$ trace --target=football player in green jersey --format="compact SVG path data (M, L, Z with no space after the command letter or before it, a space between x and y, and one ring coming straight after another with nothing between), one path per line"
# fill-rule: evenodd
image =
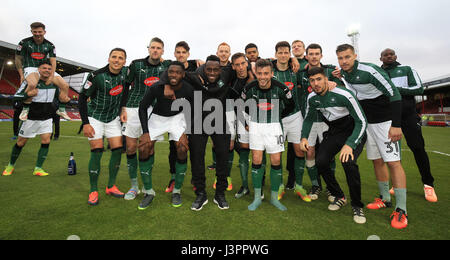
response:
M302 142L301 146L304 151L307 151L309 146L308 141L309 133L319 112L329 127L328 133L322 142L321 147L318 151L316 161L320 173L324 178L330 191L335 198L333 202L329 205L329 210L336 211L346 204L346 198L336 179L333 171L330 166L331 161L334 160L335 155L340 152L340 158L346 175L347 181L349 187L354 221L359 224L364 224L366 221L363 210L364 205L361 201L361 185L359 167L358 169L357 160L363 149L366 139L366 135L367 121L360 105L353 94L349 90L338 87L335 87L335 83L328 80L324 67L315 67L308 70L308 77L314 92L308 96L308 105L302 131Z
M422 133L420 120L421 120L416 111L415 95L422 95L424 89L419 76L415 70L408 66L402 65L397 62L397 56L395 51L391 49L386 49L381 54L380 60L383 62L382 68L387 72L392 81L399 90L402 97L402 122L401 127L408 145L413 152L420 173L422 177L422 181L424 185L425 199L431 202L437 202L437 196L434 189L434 179L431 173L430 162L425 147L425 142Z
M249 121L249 141L253 159L252 172L252 177L254 189L254 202L248 206L248 210L255 211L262 203L261 197L262 179L264 170L261 166L263 157L264 150L270 155L271 165L271 204L283 212L288 209L278 201L278 191L282 181L281 154L284 150L284 140L281 119L291 112L295 106L291 91L283 84L273 78L272 62L260 58L256 64L256 74L257 80L246 86L242 96L243 99L250 102Z
M302 179L305 165L305 156L303 152L300 148L301 136L300 136L303 119L301 111L301 106L300 102L297 75L290 67L289 63L291 56L291 47L289 43L285 41L281 41L275 46L276 54L275 52L276 61L274 61L274 78L287 86L292 93L295 104L295 108L292 112L282 119L284 138L286 140L291 144L295 155L294 158L289 158L288 162L288 166L292 166L295 177L295 179ZM302 182L298 181L295 187L295 192L304 202L311 202L311 199L302 185ZM282 184L279 191L279 200L284 196L284 185Z
M111 148L111 155L109 167L109 179L106 194L119 198L123 198L124 194L117 188L115 184L121 161L123 143L121 127L120 121L127 122L127 116L125 108L128 89L126 83L126 70L124 66L126 62L126 51L117 47L110 52L107 66L90 74L83 88L80 98L80 114L82 119L84 136L88 137L91 150L91 156L89 164L89 174L91 187L89 197L88 204L95 206L99 203L98 194L98 182L101 166L101 160L104 149L103 137L107 138ZM90 97L89 105L87 101Z
M57 114L67 120L71 120L65 111L65 104L71 100L68 96L69 85L64 80L56 71L57 64L55 46L49 41L45 37L46 32L45 25L39 22L30 24L32 36L21 41L18 46L16 51L15 60L16 67L20 77L20 82L27 81L27 91L35 89L40 79L38 68L40 64L48 62L52 65L52 69L51 74L46 83L47 85L54 84L58 86L60 90L60 95L59 99L61 100L60 108L58 109ZM25 100L24 105L20 118L22 121L26 121L28 117L29 105L32 100Z
M399 91L387 74L383 69L371 63L358 62L354 47L348 44L339 45L336 52L341 70L342 79L346 85L355 95L358 99L367 117L368 123L367 131L368 137L366 146L367 152L367 158L373 162L376 177L380 192L381 198L376 198L374 202L367 205L368 208L377 210L378 209L392 207L391 196L389 190L389 172L391 175L394 188L396 203L396 208L391 217L391 226L397 229L401 229L406 228L408 224L407 205L407 189L406 174L401 162L401 156L400 141L403 135L401 127L402 99Z
M24 146L27 144L28 140L33 138L37 135L40 135L41 141L41 148L39 149L37 161L33 174L35 176L46 176L50 175L42 169L43 164L48 154L52 130L52 117L56 109L54 106L55 99L58 98L58 87L52 84L46 85L47 81L51 75L52 71L52 64L44 62L40 65L38 69L40 77L37 87L32 90L25 91L28 82L24 81L18 91L14 96L14 100L23 100L31 98L32 102L30 106L29 120L25 121L21 126L17 142L12 150L9 164L4 171L2 175L5 176L9 176L13 173L16 162Z
M313 92L313 90L310 84L308 74L308 70L312 68L319 67L323 67L328 80L329 82L334 82L338 85L343 86L343 84L339 79L334 77L331 73L337 68L333 65L323 65L321 61L323 57L322 48L319 44L311 43L306 50L306 57L308 62L306 68L300 71L297 76L300 84L300 95L302 106L302 112L305 117L308 96ZM310 132L310 136L308 138L309 147L306 156L306 167L312 183L312 188L310 192L310 199L317 200L322 188L321 182L317 172L317 168L315 164L315 160L316 146L317 142L321 143L323 139L323 134L328 130L328 126L323 121L321 117L317 117ZM336 166L335 161L333 159L331 167L334 173ZM329 196L329 202L334 201L333 197ZM300 178L297 180L302 184L302 179Z
M138 185L138 181L137 177L138 167L143 162L138 160L137 152L138 141L143 133L139 118L139 105L147 90L160 80L160 76L168 67L171 61L161 61L164 50L164 42L160 39L156 37L150 41L148 48L148 56L145 58L132 61L128 69L127 84L131 86L127 99L126 106L127 121L123 125L123 134L126 138L127 150L127 159L128 171L131 183L131 187L125 195L125 200L134 200L140 192ZM174 153L176 160L176 149Z

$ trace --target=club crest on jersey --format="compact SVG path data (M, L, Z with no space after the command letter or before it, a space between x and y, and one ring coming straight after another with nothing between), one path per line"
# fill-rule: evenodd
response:
M35 52L36 53L32 53L31 56L33 59L41 60L45 58L45 55L44 54Z
M116 96L122 93L123 89L123 86L121 85L119 85L114 88L110 90L109 94L112 96Z
M258 103L258 107L260 110L267 111L272 110L274 107L274 105L270 103L260 103L259 105Z
M221 88L225 85L223 81L221 80L219 80L217 84L218 87Z
M147 78L144 82L145 85L149 87L158 82L161 79L158 77L151 77Z
M289 89L290 90L292 91L293 90L295 86L294 83L290 82L285 82L285 84Z
M307 90L308 90L309 93L312 93L313 91L313 90L312 86L309 86Z

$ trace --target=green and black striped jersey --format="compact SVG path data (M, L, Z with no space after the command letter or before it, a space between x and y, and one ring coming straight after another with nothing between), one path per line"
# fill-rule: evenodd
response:
M52 118L56 111L57 99L59 96L59 88L55 85L51 84L47 86L44 81L40 80L37 86L38 92L37 96L33 97L28 116L28 120L43 121ZM26 80L21 85L16 93L13 97L14 101L24 101L29 98L26 94L25 90L29 86Z
M170 60L163 61L163 62L156 65L149 64L148 57L144 59L135 60L131 63L128 70L127 81L131 86L127 103L127 107L132 108L136 108L138 107L148 88L160 80L160 76L163 72L167 70L171 62Z
M82 92L85 96L90 98L90 102L88 104L88 116L104 123L108 123L110 122L120 115L122 96L126 82L127 69L125 66L118 75L110 72L108 64L107 66L99 70L90 73L84 85Z
M246 103L249 106L247 111L250 117L250 122L263 123L281 123L281 119L285 117L286 115L291 113L294 108L295 104L293 100L292 94L288 87L273 78L271 81L271 87L268 89L261 89L259 86L258 81L254 81L245 86L242 94L242 98Z
M32 67L38 67L45 62L49 62L50 58L56 58L56 53L55 46L49 41L45 39L42 44L36 44L32 36L21 41L18 46L16 50L16 55L23 57L23 65L22 63L23 68Z
M293 72L290 68L288 70L284 71L279 70L276 65L276 61L273 61L274 65L273 70L274 74L274 78L288 87L292 94L293 100L295 103L295 107L293 111L289 114L286 116L289 116L298 112L301 111L301 106L299 96L298 81L297 74Z
M354 126L352 134L347 139L346 144L355 149L360 143L365 135L365 133L367 126L367 120L361 107L355 96L347 89L337 87L327 92L324 96L311 93L307 101L307 114L304 121L302 131L302 138L308 138L313 124L318 113L322 114L325 121L330 127L330 131L334 130L331 128L339 129L342 131L348 131L348 128ZM342 120L349 116L354 120Z

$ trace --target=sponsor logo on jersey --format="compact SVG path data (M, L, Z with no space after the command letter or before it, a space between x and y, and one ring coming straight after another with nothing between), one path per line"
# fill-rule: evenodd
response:
M284 82L285 84L289 89L290 90L292 91L293 90L295 86L294 83L290 82Z
M274 107L274 105L270 103L260 103L259 105L258 103L258 107L260 110L267 111L272 110Z
M307 90L308 90L309 93L312 93L313 91L313 90L312 86L309 86Z
M149 87L158 82L161 79L158 77L151 77L147 78L144 82L145 85Z
M36 53L32 53L31 56L33 59L41 60L45 58L45 55L41 53L35 52Z
M121 85L119 85L114 88L110 90L109 94L112 96L116 96L122 93L123 89L123 86Z

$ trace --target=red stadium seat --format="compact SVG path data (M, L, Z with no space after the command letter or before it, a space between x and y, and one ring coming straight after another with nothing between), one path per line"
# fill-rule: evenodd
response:
M447 125L447 123L446 122L438 121L429 121L428 124L428 126L435 126L446 127Z
M16 93L16 88L15 88L9 84L9 83L4 80L0 80L0 94L13 95Z
M12 119L14 116L14 111L12 110L0 110L0 119Z

